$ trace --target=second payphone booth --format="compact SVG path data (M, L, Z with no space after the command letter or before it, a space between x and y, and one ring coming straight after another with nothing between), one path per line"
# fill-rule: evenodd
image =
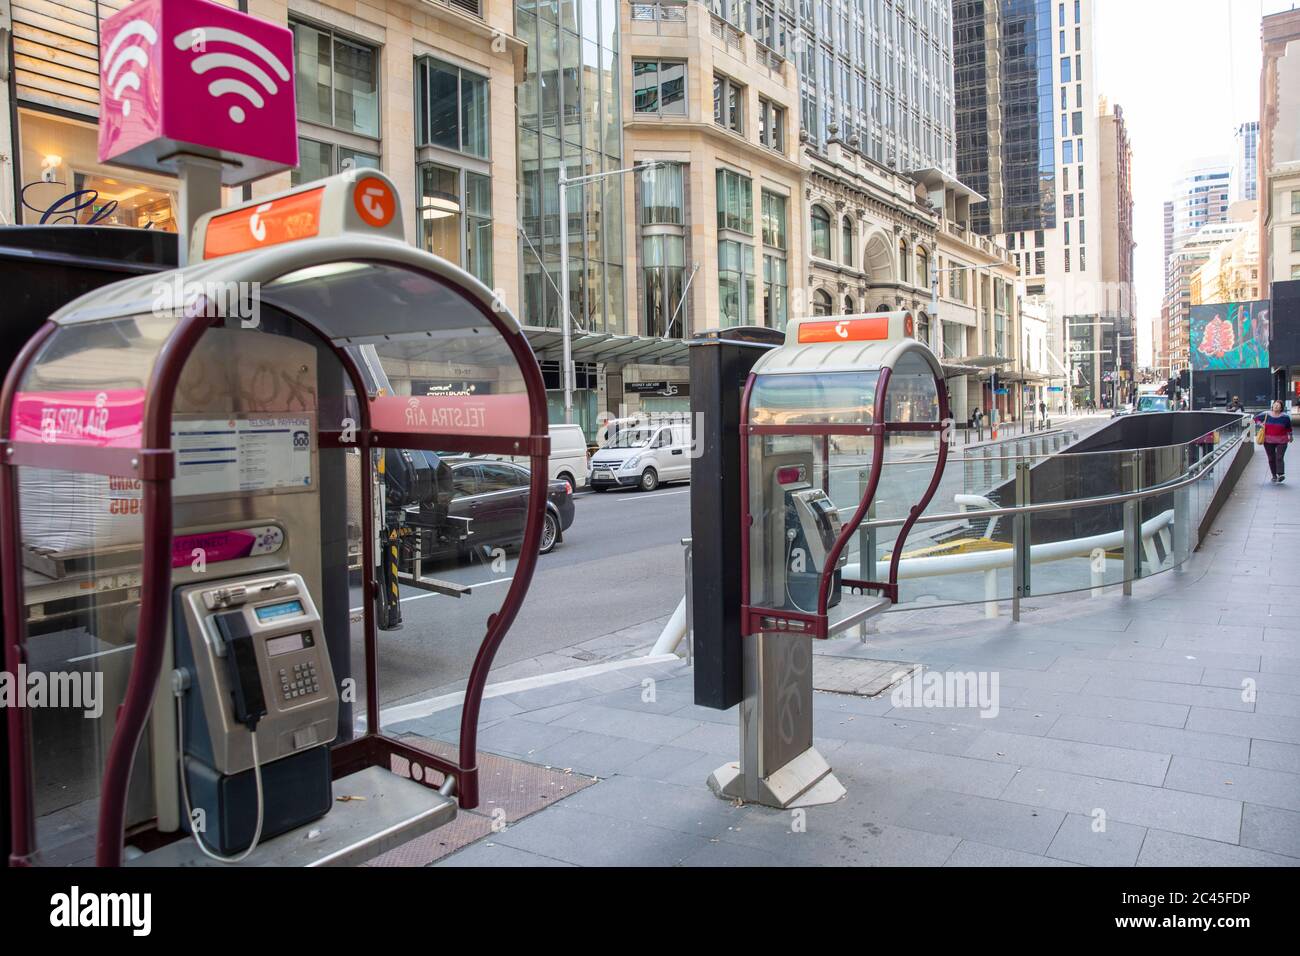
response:
M101 684L100 713L14 707L6 711L12 755L12 863L83 861L91 836L99 865L124 863L124 843L142 863L189 864L217 859L311 865L359 862L445 822L480 800L476 742L478 710L492 659L523 600L537 558L546 494L547 412L541 372L517 322L490 290L462 270L407 243L396 188L375 170L356 170L204 216L192 231L189 268L125 281L87 295L57 312L21 352L0 395L0 505L6 666L82 677ZM498 610L487 618L466 691L456 755L438 755L382 731L378 625L383 450L527 456L532 467L519 559ZM428 393L416 383L472 367L483 384L471 394Z
M720 708L740 704L741 756L712 774L708 784L721 796L781 807L825 803L845 793L813 743L813 639L826 639L860 625L898 600L898 563L911 528L935 494L946 463L945 423L949 421L948 398L939 362L930 349L916 340L910 312L791 320L783 344L761 355L753 364L740 399L739 462L720 462L719 485L739 481L739 532L731 555L723 529L719 571L697 567L697 574L740 573L739 614L714 616L725 632L735 620L736 635L696 632L696 642L719 641L723 653L699 652L697 661L717 662L718 686L706 686L712 675L696 673L697 702ZM902 459L912 462L899 479L890 479L890 496L910 503L896 539L877 558L875 536L859 530L885 480L886 465ZM742 687L726 688L738 670Z

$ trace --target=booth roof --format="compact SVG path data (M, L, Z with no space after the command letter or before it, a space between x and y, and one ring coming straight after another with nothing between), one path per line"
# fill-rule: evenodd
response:
M906 352L918 352L931 368L937 380L944 377L943 369L933 352L923 344L911 337L898 341L877 341L863 342L787 344L762 355L752 368L753 373L786 373L861 370L894 368Z
M61 326L160 311L174 290L239 290L254 289L264 303L284 308L333 340L351 337L420 333L437 326L430 319L458 303L452 289L459 289L499 316L508 331L521 331L513 314L478 279L451 263L399 240L345 236L297 240L250 252L198 262L184 268L133 278L92 291L70 302L50 318ZM429 299L417 308L386 309L384 301L373 297L374 268L347 272L329 272L322 267L349 263L392 267L430 275L447 283L418 293ZM355 309L321 307L306 315L294 308L302 299L294 292L303 292L326 279L330 280L334 296L368 304L362 315ZM270 285L277 280L308 269L322 269L320 277L304 278L301 284Z

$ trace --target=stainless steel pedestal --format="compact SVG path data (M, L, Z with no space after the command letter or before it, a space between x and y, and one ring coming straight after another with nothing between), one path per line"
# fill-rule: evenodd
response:
M708 785L719 797L780 808L808 806L835 802L847 793L821 754L813 747L813 690L811 637L777 633L766 633L745 638L743 676L745 696L740 705L740 760L722 765L709 776Z

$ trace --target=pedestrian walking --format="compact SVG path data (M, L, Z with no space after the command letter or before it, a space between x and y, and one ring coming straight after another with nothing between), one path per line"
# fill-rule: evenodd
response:
M1260 426L1256 441L1263 445L1267 456L1273 482L1279 483L1285 480L1285 454L1287 446L1294 440L1292 417L1284 413L1282 401L1274 401L1268 412L1255 415L1253 420Z
M1242 412L1244 409L1239 396L1233 396L1226 407L1226 411L1231 412Z

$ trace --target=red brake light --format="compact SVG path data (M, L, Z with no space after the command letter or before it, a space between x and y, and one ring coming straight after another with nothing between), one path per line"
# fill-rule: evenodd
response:
M570 483L566 480L564 483L564 488L566 495L572 495L573 489Z

